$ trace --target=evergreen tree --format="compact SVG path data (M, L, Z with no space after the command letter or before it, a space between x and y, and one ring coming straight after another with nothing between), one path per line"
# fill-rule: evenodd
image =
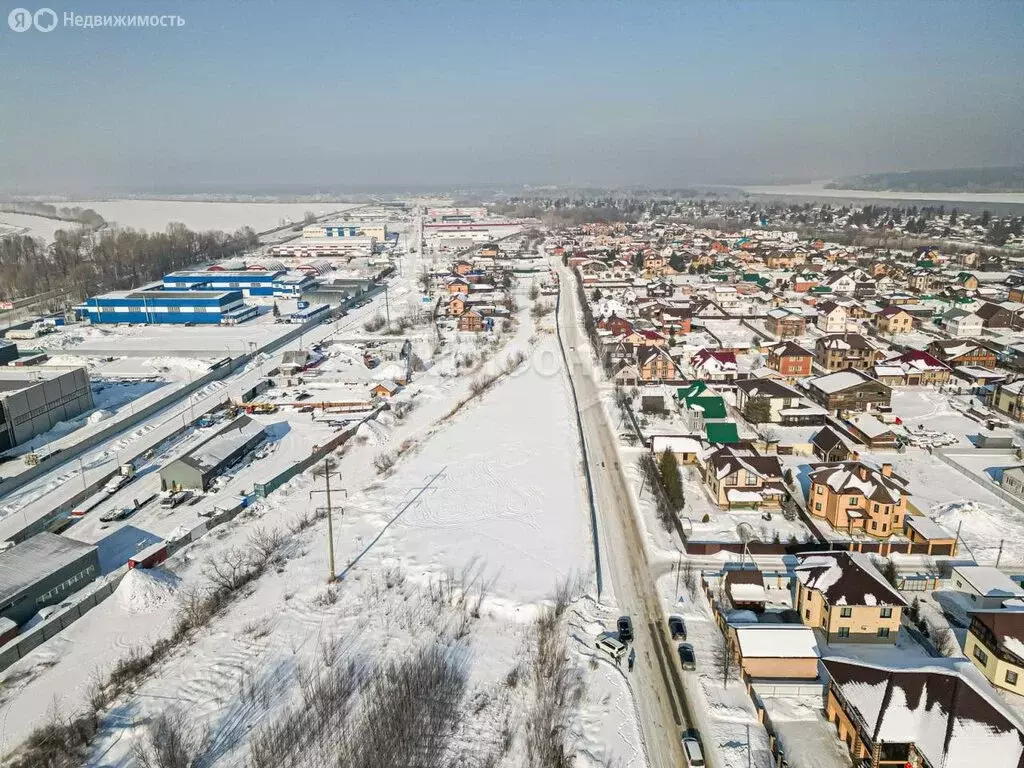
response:
M273 303L272 312L274 318L279 318L281 314L278 306L276 302Z
M660 457L658 468L660 477L667 496L674 509L678 510L683 507L685 499L677 460L672 451L667 449Z

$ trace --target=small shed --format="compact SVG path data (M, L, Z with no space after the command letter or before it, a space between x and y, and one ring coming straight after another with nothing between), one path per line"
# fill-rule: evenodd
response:
M401 388L396 382L388 380L377 383L371 390L371 395L377 397L391 397L398 393Z
M952 571L950 582L951 588L968 595L975 609L988 609L1001 608L1006 600L1024 598L1024 588L999 569L992 566L955 566Z
M852 452L839 434L829 426L825 426L815 434L811 441L812 449L815 456L825 462L836 462L847 461L852 458Z
M727 570L724 578L727 591L730 600L734 608L740 610L749 610L759 613L763 612L768 599L761 571L754 569Z

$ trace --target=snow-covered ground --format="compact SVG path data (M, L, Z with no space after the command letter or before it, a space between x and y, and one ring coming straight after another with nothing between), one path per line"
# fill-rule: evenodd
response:
M301 221L308 210L318 216L354 208L353 204L320 202L298 203L256 203L144 200L104 200L99 201L81 201L62 203L61 206L90 208L96 211L109 223L154 232L163 232L170 222L179 222L196 231L217 230L232 232L247 225L258 232Z
M567 384L558 366L556 341L548 329L535 333L526 312L510 346L492 351L494 362L502 363L509 348L531 351L517 372L445 420L453 405L468 395L475 372L448 376L440 364L417 376L397 398L413 404L406 415L387 413L365 427L340 455L334 492L334 546L339 583L328 590L327 529L323 520L291 538L279 567L270 571L103 717L101 736L88 762L125 766L145 718L170 706L184 707L195 723L211 725L218 764L237 765L248 755L248 734L301 695L295 670L321 661L324 647L337 641L345 658L398 657L435 633L440 611L426 591L449 575L479 573L483 594L478 617L469 619L463 640L470 654L473 709L466 719L490 734L509 723L518 734L529 705L529 683L511 685L509 673L527 662L537 608L560 581L577 574L592 579L590 532L578 470L578 449ZM169 560L164 577L133 576L108 600L0 676L1 752L6 752L52 711L75 712L94 673L101 673L134 648L143 648L170 631L180 596L203 579L207 564L244 545L254 529L281 530L324 503L323 479L306 472ZM570 728L581 766L597 765L607 757L640 766L642 751L626 683L618 672L588 666L582 658L575 662L587 688ZM272 461L299 458L308 448L283 445L236 476L234 482L245 486ZM265 418L288 421L296 435L313 429L309 415L283 411ZM374 458L386 453L397 456L395 467L382 476L374 468ZM169 517L159 530L186 522Z
M0 237L11 235L26 235L44 240L48 243L54 240L55 232L61 229L68 230L77 229L77 224L44 217L25 214L0 212Z

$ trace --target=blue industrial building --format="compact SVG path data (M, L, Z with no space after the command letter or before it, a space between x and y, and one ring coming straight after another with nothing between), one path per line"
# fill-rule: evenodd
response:
M283 271L239 271L212 270L208 271L180 271L164 275L163 284L165 289L175 291L240 291L247 296L274 296L275 282L284 279L287 273Z
M238 290L212 291L137 290L113 292L89 298L80 309L92 323L171 323L234 324L256 316L258 308L244 305L242 292Z

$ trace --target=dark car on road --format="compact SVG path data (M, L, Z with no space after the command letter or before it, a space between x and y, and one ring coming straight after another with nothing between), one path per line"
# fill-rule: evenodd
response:
M617 623L618 638L623 642L628 642L633 640L633 629L631 619L629 616L620 616Z
M668 619L668 626L673 640L677 639L686 640L687 636L685 624L683 618L677 615L671 615Z
M695 670L696 666L695 652L692 644L686 643L680 643L677 648L683 670Z

